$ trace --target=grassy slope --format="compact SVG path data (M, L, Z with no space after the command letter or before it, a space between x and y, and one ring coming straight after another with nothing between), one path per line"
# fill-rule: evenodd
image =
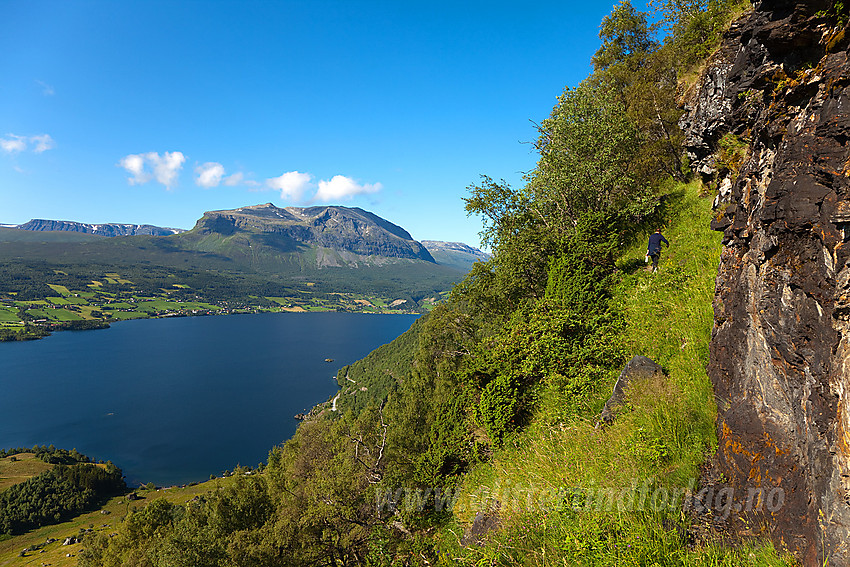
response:
M130 501L125 496L113 497L99 510L86 513L66 522L33 530L25 534L0 541L0 567L49 564L54 567L69 567L77 565L76 555L83 547L82 543L66 546L62 545L66 537L78 535L89 529L95 532L113 533L119 522L133 509L146 506L156 499L163 498L175 504L184 504L193 498L204 494L232 482L233 477L212 480L192 486L165 488L149 490L145 489L137 490L140 500ZM39 550L26 553L24 557L19 556L22 549L46 542L49 537L58 541L44 546L44 554Z
M126 503L121 507L117 502L124 501L123 496L111 499L102 509L108 511L102 514L100 510L83 514L69 521L36 529L22 535L11 537L0 537L0 566L11 565L33 565L37 556L39 566L44 562L50 565L76 565L76 559L66 557L67 553L75 554L81 546L61 546L66 537L78 535L83 530L100 526L96 529L107 529L102 523L110 521L112 512L121 512L122 517L126 512ZM25 481L55 466L39 459L32 453L21 453L0 458L0 492L14 485ZM45 552L36 551L20 556L21 550L46 542L48 538L57 539L54 543L44 546Z
M793 564L789 558L780 558L771 547L746 546L733 552L712 546L690 550L683 535L688 523L681 511L682 496L697 477L699 464L717 447L714 426L715 407L710 383L705 371L713 316L711 304L720 249L720 234L709 231L710 201L697 197L698 186L692 183L676 196L675 214L664 233L673 245L665 251L657 275L644 269L645 244L643 239L620 258L621 277L616 299L628 322L622 337L630 353L647 355L663 366L669 377L663 382L636 384L631 390L629 407L610 428L597 427L596 419L559 422L543 403L535 423L494 456L493 460L469 473L455 508L456 524L443 531L444 557L453 564L476 565L782 565ZM497 508L503 529L491 534L484 546L464 545L459 537L481 510ZM654 507L649 504L655 494L660 496L673 493L679 505ZM644 506L637 504L645 493Z
M36 456L32 453L23 453L15 455L0 458L0 492L14 485L25 481L53 467L54 466L34 457ZM15 458L14 462L11 457Z
M65 231L32 231L12 228L0 227L0 242L88 242L102 239L106 237L84 233Z

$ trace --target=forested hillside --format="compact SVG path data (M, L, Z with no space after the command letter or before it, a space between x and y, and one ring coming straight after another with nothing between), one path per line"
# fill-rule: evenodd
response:
M17 482L0 492L0 537L23 533L34 528L59 522L79 514L86 510L96 509L105 500L124 491L126 487L121 470L109 462L100 466L75 450L69 451L51 446L0 450L0 457L10 456L14 459L23 453L33 453L36 459L53 466L21 482Z
M603 20L593 74L575 88L567 88L539 130L535 146L540 158L521 188L483 176L466 198L466 210L485 219L484 244L494 252L488 263L478 263L446 300L402 337L340 373L340 410L303 423L291 440L271 451L265 471L183 507L159 501L128 517L115 538L90 538L81 565L786 565L794 562L758 539L725 548L714 536L714 515L731 513L732 501L700 506L711 479L700 479L700 467L716 449L714 398L705 370L712 323L712 299L721 235L710 231L714 188L691 176L683 150L678 99L729 23L750 5L732 0L659 2L666 34L662 40L645 15L624 0ZM601 424L600 412L624 364L634 355L648 355L665 371L631 385L612 424ZM646 236L661 227L672 245L664 251L658 274L645 270Z

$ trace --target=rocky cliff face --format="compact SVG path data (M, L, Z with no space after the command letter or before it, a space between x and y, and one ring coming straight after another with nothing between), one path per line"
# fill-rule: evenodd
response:
M374 256L388 258L401 258L423 260L434 263L434 259L425 247L413 239L404 229L362 209L337 206L298 208L294 207L280 208L270 203L231 210L206 212L191 232L197 235L217 234L224 237L243 236L251 238L251 245L259 244L285 252L294 252L301 246L309 246L337 251L361 257ZM356 258L350 257L347 261L353 262Z
M733 492L735 505L725 527L740 535L760 531L797 554L806 565L850 565L850 263L850 62L847 55L846 14L838 14L832 1L764 0L733 25L693 91L688 96L683 124L692 163L705 177L714 177L719 187L715 228L724 232L724 246L716 284L715 317L709 372L717 397L719 449L712 469ZM731 168L714 158L723 135L747 148L743 163ZM758 500L758 488L773 499Z

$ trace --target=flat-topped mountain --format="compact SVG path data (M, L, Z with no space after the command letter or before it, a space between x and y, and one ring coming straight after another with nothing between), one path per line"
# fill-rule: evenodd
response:
M180 235L180 240L190 247L195 249L232 255L240 248L245 252L249 249L253 260L259 255L280 255L299 254L317 267L350 266L365 264L378 264L397 259L418 260L435 263L434 259L427 249L402 228L365 210L340 206L294 207L281 208L269 203L230 210L206 212L192 230Z
M39 219L32 219L26 223L18 225L3 225L12 228L34 231L59 231L85 233L108 237L145 235L150 236L167 236L182 233L183 229L167 228L144 224L140 225L136 224L111 223L93 224L70 221Z

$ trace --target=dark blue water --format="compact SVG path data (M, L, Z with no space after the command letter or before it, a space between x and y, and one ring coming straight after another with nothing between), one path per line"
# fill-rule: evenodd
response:
M111 460L123 470L130 486L142 482L170 485L205 480L239 464L253 466L266 459L269 449L291 437L297 425L294 415L330 398L338 390L334 378L337 369L360 358L406 331L417 316L332 313L283 313L125 321L106 330L58 333L39 341L0 344L0 448L42 444L77 450L97 460Z

